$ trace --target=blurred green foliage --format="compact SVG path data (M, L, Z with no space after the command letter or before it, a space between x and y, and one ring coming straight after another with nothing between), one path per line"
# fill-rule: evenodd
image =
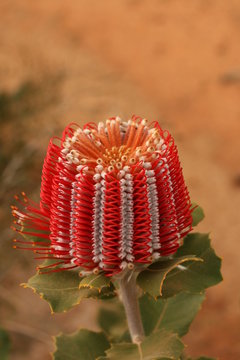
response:
M9 336L6 331L0 328L0 359L2 360L6 360L10 357L8 357L10 349L10 340Z

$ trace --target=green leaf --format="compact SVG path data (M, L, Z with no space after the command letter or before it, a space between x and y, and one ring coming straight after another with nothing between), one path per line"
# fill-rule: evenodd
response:
M171 333L161 330L145 338L140 346L130 343L112 344L111 348L106 351L107 356L99 359L114 360L118 360L122 359L127 360L154 360L163 358L178 359L183 350L184 346L176 334Z
M56 337L56 346L57 350L54 352L53 357L54 360L94 360L101 356L105 355L105 351L109 348L110 345L106 337L103 333L98 333L83 329L78 332L72 335L60 335Z
M0 330L0 359L3 360L7 360L8 358L9 353L10 349L10 340L8 335L5 330L1 329Z
M214 358L204 357L206 356L202 356L195 359L189 358L186 359L189 360L216 360Z
M31 288L35 292L42 298L48 302L52 313L57 312L62 312L66 311L70 309L74 306L80 303L83 298L88 296L88 289L79 290L79 281L80 281L78 273L73 271L63 271L59 272L55 272L46 274L40 274L38 273L29 279L27 284L21 284L27 288Z
M193 222L192 224L193 226L197 226L204 218L205 217L203 209L199 206L194 203L192 204L192 208L194 208L194 209L192 213Z
M210 240L208 234L195 233L189 235L184 239L184 243L178 250L171 259L165 260L161 260L151 265L139 275L137 280L140 287L154 297L156 297L160 295L164 297L170 297L182 291L186 291L196 293L202 292L203 290L220 282L222 278L220 270L221 264L221 259L217 257L210 245ZM194 260L194 256L196 260L203 259L200 261L188 261L188 258ZM181 259L186 261L183 266L181 263Z
M105 276L104 275L100 273L101 274L91 274L83 278L80 283L79 286L80 289L83 288L97 289L97 290L101 291L102 288L106 287L110 287L111 283L110 278Z
M26 288L30 288L42 298L48 302L52 313L57 312L64 312L70 309L74 306L79 304L82 299L90 297L103 299L114 296L114 289L113 285L107 288L102 289L100 293L98 289L83 288L79 289L79 284L80 280L79 276L77 272L68 270L68 271L53 272L46 274L40 274L38 273L29 279L28 283L22 285Z
M98 316L98 322L101 328L102 329L109 335L117 336L118 335L123 332L127 329L127 323L124 314L124 310L119 308L121 307L119 306L118 312L117 309L113 310L104 309L104 308L100 309Z
M189 254L195 254L197 258L202 258L204 262L192 262L182 268L175 268L167 277L163 285L163 296L167 297L172 296L182 291L188 291L194 293L198 293L209 287L217 284L222 281L222 277L220 269L221 267L221 260L215 253L210 244L209 234L194 233L189 235L184 239L184 243L182 247L180 247L174 257L179 257L186 256Z
M189 255L176 258L163 258L151 265L145 270L140 273L137 279L138 284L144 291L149 293L154 297L161 296L164 282L168 274L174 269L179 267L183 263L187 262L189 267L193 261L202 261L202 259L198 258L194 255Z
M120 340L122 336L127 330L128 329L127 324L126 318L123 306L118 302L116 305L114 310L110 310L105 308L101 308L98 315L98 322L102 330L113 340Z
M197 313L200 309L202 303L205 298L205 294L194 294L182 292L170 298L165 299L161 298L155 299L146 294L139 300L140 305L141 313L145 334L148 335L160 329L164 329L179 334L177 335L181 336L185 335L188 331L190 325Z

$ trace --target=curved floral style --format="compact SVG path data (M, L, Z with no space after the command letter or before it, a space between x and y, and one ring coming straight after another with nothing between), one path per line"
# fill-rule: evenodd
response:
M158 123L154 122L147 126L147 120L134 116L127 123L118 117L109 118L105 123L101 122L97 125L93 123L86 124L82 129L76 124L71 124L64 130L62 139L54 138L50 141L43 167L40 200L39 206L28 199L24 193L16 198L21 204L22 211L13 205L13 215L17 218L15 231L37 238L31 242L26 240L41 259L45 258L56 259L52 264L41 269L55 271L54 267L58 266L57 270L79 268L85 273L102 271L108 276L112 276L127 268L132 268L140 264L148 264L163 256L168 256L176 252L181 240L192 228L191 204L184 180L176 146L172 137L168 132L161 129Z

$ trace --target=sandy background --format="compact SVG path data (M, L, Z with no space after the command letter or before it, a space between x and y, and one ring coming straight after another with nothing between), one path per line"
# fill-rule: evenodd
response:
M12 342L11 360L50 360L48 353L53 348L49 336L64 331L71 332L82 326L97 330L94 320L96 311L95 305L84 302L77 308L66 314L51 316L48 305L30 291L19 287L19 283L26 281L34 272L34 261L29 253L13 251L11 247L12 233L9 229L10 219L9 207L13 194L23 190L38 200L40 175L43 158L48 140L53 135L59 135L68 122L75 121L81 124L90 121L98 121L113 115L119 115L127 119L134 113L152 120L157 119L161 125L172 132L178 145L186 180L193 200L205 209L206 219L199 227L201 231L211 232L212 242L217 252L223 259L223 283L208 291L208 297L185 339L188 354L194 356L205 354L224 360L236 360L240 359L239 284L240 223L239 218L240 192L239 141L240 121L240 0L144 0L95 1L69 0L33 1L1 0L0 5L0 176L1 216L0 269L0 325L9 331Z

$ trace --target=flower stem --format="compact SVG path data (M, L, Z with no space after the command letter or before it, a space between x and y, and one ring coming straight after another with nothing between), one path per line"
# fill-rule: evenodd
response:
M131 338L133 343L137 344L141 343L144 337L144 331L141 318L138 300L136 281L136 274L128 272L123 278L119 279L119 283L120 295L122 302L124 306Z

